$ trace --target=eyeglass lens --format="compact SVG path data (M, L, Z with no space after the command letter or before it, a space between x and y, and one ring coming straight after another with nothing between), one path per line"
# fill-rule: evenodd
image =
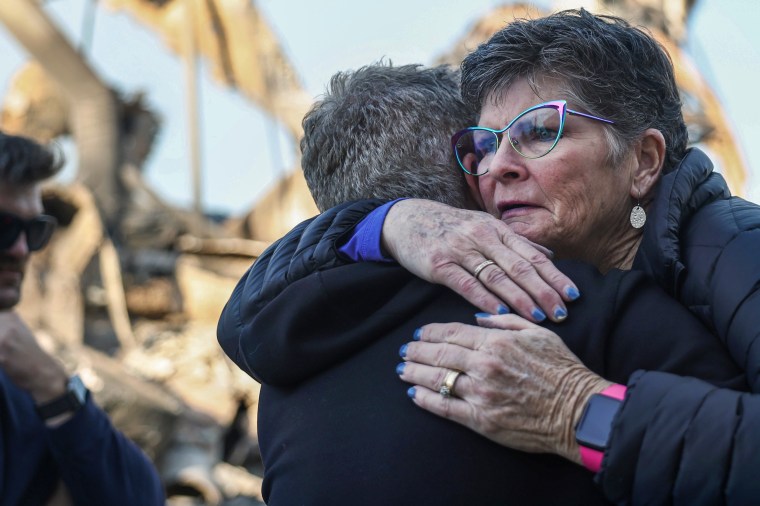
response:
M538 158L547 154L556 144L559 136L562 119L559 108L547 106L535 109L524 113L513 121L505 133L499 133L483 129L472 129L464 132L455 144L456 155L463 168L472 174L478 175L486 173L490 166L491 160L496 153L505 134L514 149L521 155L527 158Z
M25 232L27 244L30 251L35 251L40 249L46 245L52 235L56 225L56 221L53 217L45 215L41 215L31 219L25 220L11 213L0 212L0 249L6 249L12 246L17 240L22 231Z

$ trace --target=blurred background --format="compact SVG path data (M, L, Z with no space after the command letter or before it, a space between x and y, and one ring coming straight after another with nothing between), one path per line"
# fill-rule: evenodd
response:
M284 60L291 67L300 92L310 99L321 94L332 73L387 58L396 63L431 63L451 49L473 24L503 3L493 0L469 0L358 2L347 0L312 2L261 0L255 2L242 0L224 3L243 10L248 3L263 19L267 33L257 34L264 40L271 38L281 47ZM144 93L146 105L160 118L160 130L144 169L146 178L159 194L173 204L190 207L193 199L186 71L177 41L166 40L180 35L158 25L182 22L135 9L136 2L117 0L51 0L44 3L44 11L106 84L125 94ZM214 213L243 213L285 173L294 168L294 140L271 112L265 112L228 80L213 77L215 63L199 57L196 71L198 136L203 208ZM752 99L760 67L760 6L754 0L642 1L651 9L678 10L683 3L688 11L677 40L716 95L729 120L745 164L756 168L760 159L760 144L752 141L758 137L757 106ZM28 52L6 31L0 31L0 85L7 90L13 75L28 58ZM544 9L581 6L600 11L625 2L536 2L532 3ZM733 191L760 201L760 181L750 173L746 183ZM144 1L157 7L178 1ZM250 54L250 65L257 65L257 55ZM256 34L250 33L250 44L256 44ZM74 166L76 157L67 150Z
M386 0L382 2L261 0L1 0L0 5L0 129L58 144L68 159L66 169L44 194L45 207L62 225L47 250L33 258L20 310L43 342L80 374L118 426L139 443L160 468L173 504L260 504L261 472L255 426L257 384L228 363L215 342L215 325L221 308L241 274L272 241L317 212L299 170L300 120L334 73L385 59L397 64L457 64L466 53L512 19L582 6L596 13L612 13L649 28L670 52L675 64L692 143L708 151L735 194L760 202L760 108L755 99L760 67L760 4L755 0L566 0L513 3L490 0Z

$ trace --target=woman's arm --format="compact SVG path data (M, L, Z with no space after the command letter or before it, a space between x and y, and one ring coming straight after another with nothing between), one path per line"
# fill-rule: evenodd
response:
M752 216L752 224L755 228L743 230L721 247L713 262L700 261L700 256L706 256L699 244L687 248L683 255L688 274L681 298L687 298L694 293L704 293L709 299L696 301L706 303L710 311L708 317L716 331L737 363L746 373L748 382L754 391L760 394L760 209L756 205L740 201L731 206L736 223L741 221L741 210ZM697 306L693 311L698 312L705 308ZM726 205L728 201L720 203Z
M406 362L401 371L401 379L414 385L407 393L419 407L464 425L501 445L527 452L557 454L580 464L580 455L574 436L574 422L579 418L585 403L592 394L600 392L612 384L586 368L555 333L514 315L502 315L483 323L487 325L498 323L494 329L457 323L424 325L414 337L415 341L402 348L400 354ZM462 371L454 385L452 397L444 397L438 392L449 370ZM481 322L484 315L476 315Z
M241 351L241 340L243 336L243 327L254 319L264 307L291 284L315 272L343 265L351 261L338 253L336 243L350 234L353 229L369 212L383 204L379 199L342 204L298 225L285 236L270 246L252 265L237 284L223 310L217 328L217 338L226 355L245 372L251 374ZM252 334L263 339L264 335Z
M752 504L760 495L756 471L760 462L760 437L756 429L760 421L760 395L743 393L715 386L700 380L659 372L635 373L629 381L626 399L614 421L601 471L597 479L607 498L614 502L630 504ZM555 453L580 464L578 447L574 440L574 431L584 404L590 396L603 390L610 383L583 367L552 332L541 330L491 340L490 347L501 348L505 353L490 356L491 367L473 366L472 357L454 358L437 349L434 354L438 357L446 356L445 367L465 369L455 385L455 394L463 399L444 399L435 390L442 380L437 368L422 373L408 363L401 378L416 384L413 400L420 407L463 424L501 444L525 451ZM421 337L428 344L444 342L468 346L487 342L487 337L447 324L425 327ZM408 360L429 363L434 361L416 343L405 349ZM501 371L502 382L492 383L494 371ZM481 373L470 371L468 364ZM517 318L507 315L499 318Z
M256 310L278 295L287 286L293 282L315 272L328 269L349 263L352 260L338 253L339 246L348 239L356 226L372 211L383 204L382 200L373 199L347 203L332 208L312 219L301 223L285 236L270 246L254 264L245 279L247 290L256 296L246 302L252 310Z
M760 423L760 396L745 394L732 389L746 389L745 377L718 341L681 306L658 290L659 295L640 306L635 297L618 298L622 314L597 314L600 321L620 322L605 346L605 363L592 372L581 365L556 334L512 315L479 317L482 328L453 324L424 326L416 341L404 348L406 364L400 378L415 385L414 402L425 409L458 422L502 444L527 451L549 451L580 462L574 429L587 399L607 386L604 378L628 385L626 400L614 420L599 479L608 499L618 502L654 504L670 503L669 494L678 499L677 504L721 504L725 497L752 498L757 482L747 477L747 468L737 468L735 462L747 463L758 455L760 439L750 428ZM444 398L437 392L446 369L463 370L454 387L456 397ZM636 373L630 367L670 371ZM681 376L690 374L715 383ZM582 349L577 356L586 359Z
M644 372L633 375L629 382L627 399L613 425L609 445L597 480L609 500L638 504L754 504L760 495L756 471L760 462L760 437L756 429L760 421L760 395L743 393L715 386L700 380L659 372Z
M550 251L513 232L505 223L484 212L458 209L436 202L417 199L408 199L395 204L388 213L382 231L382 244L392 257L408 270L422 279L448 287L482 310L493 313L505 313L507 305L514 312L534 322L546 320L561 321L568 315L565 301L575 300L580 294L576 285L552 263ZM475 276L477 268L487 259L494 263L484 268Z
M410 199L394 204L381 228L366 233L382 234L383 245L400 264L421 278L450 287L481 309L488 308L496 312L506 312L505 303L512 304L515 311L535 321L544 319L547 313L552 320L561 321L567 313L563 300L572 300L580 295L575 284L549 261L542 248L512 233L504 223L484 213L457 209L434 202ZM352 261L340 252L340 247L351 239L355 227L371 212L383 204L379 199L343 204L299 225L265 251L238 283L224 309L218 325L217 337L226 354L241 368L249 372L240 352L241 328L257 315L263 307L292 283L314 272L343 265ZM493 259L496 265L487 266L476 279L474 269L487 258ZM380 242L380 237L364 237L360 241Z

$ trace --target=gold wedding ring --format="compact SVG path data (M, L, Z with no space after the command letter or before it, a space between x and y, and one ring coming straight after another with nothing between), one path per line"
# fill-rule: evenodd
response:
M445 398L450 397L454 392L454 386L461 372L454 370L449 370L444 378L443 384L438 392Z
M495 264L496 263L492 260L488 259L479 264L475 269L473 274L476 279L478 279L479 275L487 266Z

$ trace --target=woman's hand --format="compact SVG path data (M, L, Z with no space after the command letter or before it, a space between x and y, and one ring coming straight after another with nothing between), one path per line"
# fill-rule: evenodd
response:
M506 313L508 306L520 315L533 321L543 321L547 316L554 321L561 321L568 315L564 301L575 300L580 295L574 283L555 267L549 258L551 252L512 232L508 225L486 213L458 209L431 201L411 199L398 202L392 206L385 220L382 233L383 248L406 269L425 280L444 285L458 293L475 306L490 313ZM487 259L496 263L485 267L475 276L476 269Z
M401 356L407 361L396 369L402 380L413 384L409 394L417 405L435 414L459 423L502 445L527 452L554 453L580 464L578 445L575 440L575 426L589 397L612 384L587 369L554 333L514 315L499 315L476 319L482 327L455 323L425 325L415 335L416 341L402 347ZM447 374L451 370L462 371L456 380L450 397L444 397L439 391Z

